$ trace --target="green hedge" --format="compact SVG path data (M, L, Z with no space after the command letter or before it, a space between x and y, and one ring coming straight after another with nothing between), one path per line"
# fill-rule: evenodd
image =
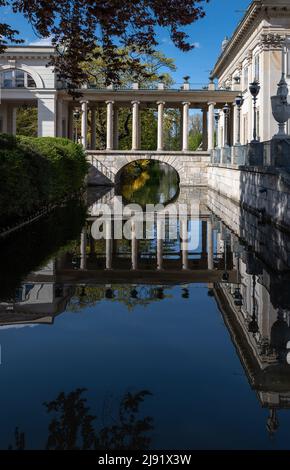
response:
M81 146L67 139L59 138L33 138L0 134L0 202L1 226L22 218L50 204L61 202L70 195L81 190L88 167L84 151Z

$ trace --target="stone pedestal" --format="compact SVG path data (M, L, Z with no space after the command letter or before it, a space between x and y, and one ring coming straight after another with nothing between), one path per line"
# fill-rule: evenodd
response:
M263 164L263 144L261 143L249 143L248 146L248 151L247 160L246 164L247 164L251 166L262 166Z

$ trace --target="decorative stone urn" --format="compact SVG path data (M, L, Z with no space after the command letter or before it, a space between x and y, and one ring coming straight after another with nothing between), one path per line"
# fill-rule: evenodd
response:
M290 119L290 104L288 101L288 96L289 90L285 78L284 72L280 81L278 85L277 95L272 97L271 98L272 108L272 112L275 119L279 125L279 132L272 137L275 139L289 139L290 137L286 134L285 130L285 126L286 122Z

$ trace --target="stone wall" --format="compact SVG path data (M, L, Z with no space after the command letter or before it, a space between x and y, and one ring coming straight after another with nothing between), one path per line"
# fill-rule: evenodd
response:
M209 188L220 194L225 196L236 203L258 215L261 221L274 223L279 227L290 231L290 174L283 170L268 169L255 167L247 168L237 167L229 165L209 165L208 170L208 184Z
M207 199L208 208L234 233L248 246L273 270L282 272L284 271L289 272L290 266L290 240L289 233L280 230L276 227L268 223L263 223L257 215L245 209L235 202L231 201L227 197L217 193L212 190L208 190Z
M128 164L141 159L151 159L166 163L174 168L177 172L179 176L181 186L207 186L207 169L210 162L210 153L201 151L197 152L163 152L137 151L133 153L130 151L127 152L115 151L110 152L106 151L88 151L88 161L108 178L113 183L117 182L120 170Z

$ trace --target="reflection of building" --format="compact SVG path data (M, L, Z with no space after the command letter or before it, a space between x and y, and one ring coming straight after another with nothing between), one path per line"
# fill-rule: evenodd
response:
M72 294L71 288L58 285L55 281L55 263L52 261L41 269L29 275L27 280L17 289L13 301L0 302L0 326L7 325L46 324L52 324L55 316L65 311L66 305Z
M215 284L214 293L225 322L251 385L257 394L262 406L270 410L267 426L270 433L274 432L278 426L277 410L281 408L290 408L290 366L288 365L290 348L290 304L288 310L274 306L271 300L271 294L263 283L263 278L267 273L261 262L257 261L253 253L245 249L233 257L238 273L237 283L233 284Z

